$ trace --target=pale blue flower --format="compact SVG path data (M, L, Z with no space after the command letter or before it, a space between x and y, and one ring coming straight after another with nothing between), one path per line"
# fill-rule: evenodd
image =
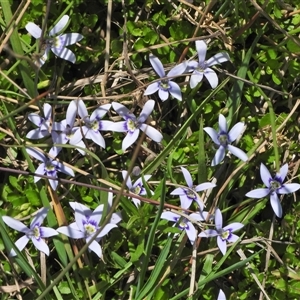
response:
M241 223L236 222L226 226L223 229L223 219L222 214L219 208L218 207L215 211L215 226L216 230L212 229L208 229L201 232L198 236L201 237L213 237L217 236L217 243L219 248L223 255L225 255L227 250L227 242L233 243L237 241L239 237L232 233L244 227L245 226Z
M57 231L51 228L41 226L44 220L47 215L49 208L45 207L38 211L34 218L32 220L29 228L19 221L15 219L8 216L3 216L2 218L5 223L10 227L16 230L25 234L25 235L18 239L15 244L19 251L22 251L30 240L31 240L35 247L40 251L49 256L49 248L43 239L46 238L57 235L58 233ZM16 253L12 248L8 256L16 256Z
M100 228L99 224L102 218L104 206L103 204L99 205L94 211L92 211L84 205L76 202L69 202L70 206L72 207L75 212L75 222L70 224L69 226L63 226L57 229L58 232L63 234L71 238L76 239L85 239L87 244L93 237L94 239L89 246L89 250L94 252L100 258L102 258L102 249L99 243L100 239L106 235L112 229L117 227L116 223L109 223L105 225L100 233L96 237L95 235Z
M283 183L288 172L288 164L283 165L278 173L273 177L271 175L266 166L261 162L260 169L260 175L263 182L267 188L262 188L256 189L247 193L246 196L252 198L263 198L270 195L270 200L273 210L277 217L282 217L282 207L279 198L277 194L287 194L292 193L300 189L300 184L294 183Z
M198 192L213 188L216 186L214 183L207 182L194 186L193 183L191 175L187 169L183 167L181 167L181 169L188 187L186 188L179 187L170 193L172 195L179 195L181 203L181 207L185 209L188 209L191 205L193 201L196 201L201 211L204 209L204 205L200 198L198 194Z
M107 104L100 106L96 109L94 111L89 117L87 109L83 101L80 99L73 102L74 107L77 107L78 113L85 124L81 126L80 130L85 138L92 140L97 144L103 148L106 147L104 138L99 131L103 131L112 130L114 123L108 120L101 120L109 110L112 104Z
M190 80L190 87L195 88L202 80L204 75L206 77L212 88L218 87L218 77L215 71L209 67L231 60L229 56L226 52L222 52L215 55L206 61L207 44L201 40L196 42L196 48L198 55L198 61L192 61L188 62L187 68L187 72L192 72Z
M138 178L133 184L129 175L126 182L126 185L129 190L129 192L140 196L147 195L146 189L144 188L143 183L142 177ZM134 196L130 198L134 203L137 208L140 204L140 200L134 197ZM123 170L122 172L123 180L125 180L128 173L127 171ZM152 175L145 175L143 176L145 181L146 182L150 179ZM152 191L149 192L153 193Z
M177 225L180 230L185 230L186 233L192 245L193 245L197 237L197 231L191 221L192 219L194 223L205 221L207 217L208 213L206 212L192 213L186 216L189 218L185 218L180 215L170 211L166 211L162 213L161 218L175 223L173 226Z
M208 126L202 129L211 137L213 141L218 147L218 148L214 157L211 165L213 166L217 165L224 159L226 150L227 149L234 155L243 161L247 161L248 157L246 153L240 149L230 144L233 142L243 133L244 123L240 122L234 125L232 129L228 132L227 122L224 116L221 113L219 116L219 128L218 132L214 129Z
M44 39L45 45L45 51L39 60L39 65L42 66L45 62L47 60L48 56L50 50L56 55L61 58L71 62L75 64L76 58L73 52L66 47L79 41L84 37L80 34L76 33L57 34L62 31L67 24L69 20L69 15L64 15L55 26L51 29L49 33L49 37ZM30 21L25 27L26 29L33 37L37 39L41 38L42 31L40 27Z
M165 79L155 82L149 85L146 90L144 95L151 95L158 91L159 98L163 101L167 100L169 96L169 93L175 98L181 101L182 97L181 90L178 84L172 81L172 77L180 75L184 73L186 69L186 62L182 63L176 66L169 71L167 75L165 73L164 67L159 59L153 55L150 55L149 59L151 64L153 68L160 77Z
M55 160L53 160L45 156L44 154L33 148L26 148L27 153L38 160L42 162L36 170L35 173L38 174L42 175L46 174L47 176L57 178L57 174L58 172L62 172L68 175L73 176L74 176L74 173L72 169L66 166L60 162ZM58 185L58 181L53 179L49 179L50 186L51 186L53 190L56 190ZM38 176L34 176L34 182L38 181L42 178Z
M51 131L52 113L52 108L50 104L46 103L45 103L43 107L43 111L44 115L43 117L35 113L31 113L28 115L28 119L34 124L38 127L36 128L31 130L27 133L26 137L30 139L38 139L43 138L49 136Z
M160 143L163 137L161 133L157 130L151 126L146 124L148 118L154 108L155 102L154 100L148 100L145 104L138 118L136 118L134 114L129 111L125 106L117 102L113 102L112 105L114 109L125 121L117 122L113 124L111 130L117 132L126 132L127 134L122 143L122 150L124 151L134 143L137 139L141 129L149 137L156 142Z
M52 137L53 143L60 144L65 144L69 142L72 145L81 147L86 148L84 143L82 140L82 132L79 126L74 126L76 116L77 108L75 101L71 101L68 107L66 114L66 119L59 122L54 122L52 126ZM50 148L49 154L54 157L56 157L62 148L57 146ZM80 149L76 148L83 156L86 152Z

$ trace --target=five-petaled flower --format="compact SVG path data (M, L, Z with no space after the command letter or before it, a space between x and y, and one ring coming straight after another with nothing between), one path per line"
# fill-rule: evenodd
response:
M261 188L251 191L246 194L247 197L256 198L263 198L270 194L270 200L273 210L277 217L282 217L282 207L279 198L277 194L287 194L292 193L300 189L300 184L294 183L283 183L288 172L288 164L285 164L281 167L279 172L273 177L271 175L266 166L261 162L260 169L260 175L263 182L267 188Z
M142 177L138 178L135 182L136 183L132 183L132 181L129 175L128 175L126 183L126 185L131 193L138 195L145 195L147 194L146 190L143 185ZM140 204L140 200L136 198L134 196L130 198L132 199L137 208ZM150 179L152 175L145 175L143 176L145 181L146 182ZM125 180L128 172L124 170L122 172L123 179Z
M159 98L163 101L167 100L169 96L169 93L175 98L181 101L182 97L181 90L178 84L168 78L171 78L183 74L186 69L186 62L182 63L176 66L169 71L167 75L165 73L164 67L159 59L153 55L150 55L149 59L151 64L153 68L159 76L164 79L150 84L145 91L144 95L151 95L158 91Z
M70 50L65 47L80 41L83 37L82 35L77 33L57 34L62 31L68 22L69 18L69 15L64 15L53 28L49 31L49 37L44 39L45 44L44 48L45 47L43 55L39 59L39 65L42 66L47 59L50 50L56 55L61 58L71 62L75 64L76 58L74 53ZM30 22L25 26L26 30L35 38L40 40L42 32L42 29L34 23Z
M112 127L112 131L119 132L128 132L122 143L122 150L125 151L129 147L137 140L140 130L144 131L146 135L156 142L161 142L163 137L161 133L157 130L151 126L146 124L147 119L153 110L154 109L155 101L153 100L148 100L145 104L138 118L133 114L123 105L113 101L112 105L114 109L125 121L118 122L114 123Z
M204 209L204 205L200 198L198 194L198 192L203 191L207 189L214 188L216 185L213 183L208 182L200 184L196 186L193 185L193 183L191 175L187 169L183 167L181 167L181 169L185 179L188 186L187 188L180 187L176 189L169 194L174 195L179 195L181 203L181 207L185 209L187 209L191 206L192 202L192 201L196 201L201 211Z
M186 216L189 218L186 218L174 212L169 211L165 211L161 214L161 218L175 223L173 227L177 225L180 230L185 230L186 233L192 245L193 245L196 239L197 235L197 231L191 221L192 219L194 223L205 221L208 213L206 212L192 213Z
M228 129L226 119L221 113L219 116L219 129L218 133L214 128L208 127L202 129L211 137L213 141L218 147L212 162L212 166L218 165L224 158L226 149L228 149L233 155L246 162L248 158L246 153L240 149L230 144L233 142L242 134L244 126L244 122L240 122L234 125L232 129L228 133Z
M57 231L71 238L76 239L85 239L87 244L91 239L95 239L91 243L88 248L101 258L102 258L102 249L98 241L107 234L112 229L118 226L114 223L109 223L104 226L99 234L96 233L100 230L99 224L102 218L104 206L103 204L99 205L94 211L92 211L84 205L76 202L69 202L70 206L72 207L75 212L75 222L70 224L69 226L63 226L58 228Z
M52 139L54 143L61 144L65 144L69 142L71 145L78 146L85 149L85 145L82 139L82 133L79 127L74 125L76 116L77 108L75 101L71 101L68 107L66 114L66 119L59 122L54 122L52 126ZM55 146L50 149L49 154L54 157L56 157L62 148ZM86 152L78 148L76 148L83 156Z
M192 61L188 62L187 68L187 72L192 72L190 80L190 87L195 88L199 82L201 82L203 78L203 74L207 78L212 88L218 87L218 77L214 70L209 67L231 60L229 56L226 52L222 52L215 55L206 61L205 58L206 58L207 46L204 41L200 40L201 41L196 41L196 48L198 55L198 61Z
M50 177L54 177L57 178L57 172L62 172L68 175L73 176L74 176L74 173L72 169L66 166L60 162L55 160L53 160L47 157L42 153L33 148L26 148L27 153L38 160L42 162L36 170L35 173L38 174L43 175L45 174ZM56 189L58 185L58 181L54 179L49 179L50 186L51 186L53 190L57 190ZM34 178L34 182L40 181L41 177L37 176L36 176Z
M45 103L43 107L44 116L42 117L39 115L35 113L31 113L28 115L28 119L38 127L29 131L26 136L27 138L32 139L38 139L46 137L50 135L50 130L52 119L52 108L50 104L46 103Z
M219 248L224 256L227 250L227 241L231 243L233 243L237 241L239 237L232 232L237 231L237 230L241 229L244 225L241 223L236 222L226 226L223 229L223 219L222 214L219 208L218 207L215 211L215 226L216 230L212 229L208 229L201 232L198 236L201 237L213 237L217 236L217 243Z
M43 239L46 238L57 235L58 233L57 231L51 228L41 226L44 220L47 215L49 208L45 207L39 210L31 222L30 228L26 227L23 223L15 219L8 216L3 216L2 218L5 223L10 227L16 230L25 234L25 235L18 239L15 244L19 251L23 250L27 244L30 239L36 248L47 255L49 255L49 248ZM17 254L12 248L9 254L10 256L14 256Z
M112 104L106 104L101 106L94 110L94 111L89 118L86 106L80 98L79 100L74 100L72 105L77 108L79 116L80 116L84 123L81 127L82 135L87 139L93 140L97 144L103 148L106 147L104 139L99 130L103 131L112 130L114 122L107 120L101 120L109 110Z

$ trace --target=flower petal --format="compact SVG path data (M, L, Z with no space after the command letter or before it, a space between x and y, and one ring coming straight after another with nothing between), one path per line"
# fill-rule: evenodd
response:
M100 258L102 258L102 249L99 243L94 240L89 246L88 248L92 251ZM87 241L88 243L88 238Z
M124 151L134 143L137 139L139 135L140 130L136 129L136 130L133 131L135 132L128 132L124 139L123 138L122 146L122 150Z
M44 226L40 227L41 235L42 238L47 238L53 236L58 235L58 233L55 229L47 227L42 227Z
M162 219L163 219L174 222L178 222L177 221L180 217L180 216L172 212L168 211L164 211L163 213L162 211L161 218Z
M186 223L187 227L186 226L185 230L190 241L192 245L193 245L195 241L197 236L197 232L194 226L191 222L187 221Z
M40 251L44 253L48 256L49 256L49 248L43 239L41 237L38 241L36 238L32 238L32 241L35 247Z
M114 132L127 132L126 125L127 124L126 121L122 121L118 122L114 122L111 126L111 129L110 130Z
M272 177L269 171L266 166L262 163L261 162L260 169L260 175L262 180L266 187L270 188L270 180L272 180Z
M224 292L220 289L217 300L226 300L226 297Z
M163 137L161 133L157 130L151 126L150 125L142 124L140 127L141 130L150 138L154 141L160 143L162 141Z
M292 193L300 189L300 184L294 183L290 183L288 184L283 184L282 187L281 187L276 191L280 194L287 194Z
M158 91L160 86L159 83L160 82L154 82L150 84L146 89L144 93L144 95L151 95Z
M49 207L45 207L41 209L40 209L32 220L30 226L31 230L32 229L37 225L37 226L41 226L43 222L47 215L50 208Z
M96 119L98 120L103 118L107 113L110 109L111 108L111 104L105 104L101 106L100 106L95 110L94 111L91 115L90 119L92 120L90 121L94 121Z
M70 176L74 177L75 175L73 170L69 167L59 162L55 161L52 163L54 163L59 167L59 171L64 173Z
M24 235L15 242L15 246L20 250L18 251L22 251L25 247L29 241L30 239L26 236L28 235ZM12 248L9 254L9 256L13 256L17 255L15 251Z
M85 233L84 232L74 228L69 225L70 226L63 226L58 228L57 231L58 232L63 234L71 238L76 239L84 238L85 237Z
M164 102L165 101L169 98L169 91L167 90L163 90L165 89L160 88L158 91L159 98Z
M29 230L23 223L18 220L15 219L8 216L3 216L2 218L5 223L10 227L20 232L22 232L26 234Z
M202 222L200 221L205 221L204 215L199 213L191 213L189 216L189 218L195 221Z
M270 199L271 205L276 216L280 218L282 217L282 207L280 201L276 192L272 192L274 193L270 194Z
M180 206L184 209L188 209L191 205L193 201L192 199L188 198L186 194L182 195L180 197Z
M34 113L30 113L28 116L28 119L34 124L39 127L40 127L42 122L43 122L43 120L38 114Z
M211 166L215 166L217 165L224 159L225 155L225 148L222 146L220 146L217 150L213 159Z
M45 162L46 160L46 158L44 154L43 154L39 151L33 148L26 148L26 152L31 156L42 162Z
M49 179L49 183L51 187L54 191L56 190L58 185L58 181L57 180Z
M244 224L236 222L235 222L233 223L232 223L224 227L223 230L225 231L230 229L233 233L234 232L244 227Z
M76 108L76 112L78 112L78 115L83 119L89 116L88 115L87 109L83 100L81 99L77 99L79 100L74 100L74 101ZM72 107L73 108L75 108L73 104Z
M208 229L203 231L197 236L201 237L205 237L205 238L218 236L220 234L215 230L212 229Z
M260 189L256 189L249 192L245 195L246 197L255 198L263 198L267 196L268 194L269 196L270 190L267 188L258 188Z
M89 139L91 139L97 144L103 148L105 149L106 145L105 146L105 141L103 137L99 131L95 131L91 129L87 132L86 138Z
M89 219L89 220L93 220L97 225L99 224L102 218L104 207L104 205L103 204L99 204L101 205L97 206L90 216Z
M211 138L215 144L220 145L219 139L218 138L218 134L215 129L214 129L210 127L206 127L202 129L211 137Z
M218 53L206 61L207 66L211 66L222 63L228 61L230 61L230 58L228 54L229 53L223 52L219 53Z
M231 143L237 139L241 134L243 131L244 127L244 123L242 122L237 122L239 123L235 124L229 132L228 134L229 140L230 144Z
M203 77L203 72L200 72L196 70L193 70L195 71L191 74L190 81L190 86L192 89L196 87L198 84L199 83L202 81Z
M223 241L221 237L219 235L217 238L217 243L219 248L223 255L225 255L227 250L227 244L225 240Z
M50 30L49 35L50 36L54 36L58 34L58 33L62 31L68 22L69 21L69 17L68 15L64 15L52 29Z
M207 44L202 40L198 41L196 41L195 44L196 44L196 48L198 55L198 59L200 64L204 64L206 56L207 48Z
M191 175L187 169L183 167L181 167L181 170L183 174L188 187L191 188L193 188L193 183Z
M74 53L72 51L65 47L61 48L52 47L51 49L54 54L63 59L71 62L74 63L76 62L76 58Z
M186 62L182 62L184 63L181 63L177 65L170 70L167 75L168 77L172 77L180 75L184 73L187 67L187 63Z
M32 22L29 22L25 27L26 29L34 38L39 39L41 36L42 31L41 28Z
M287 163L283 165L280 169L279 173L275 174L277 175L275 176L280 178L282 182L284 181L286 176L287 176L288 170L288 165Z
M222 229L223 223L223 219L222 214L219 208L216 208L215 213L215 226L217 230L217 231Z
M227 145L229 151L234 155L240 159L245 162L246 161L248 160L248 157L246 153L240 149L234 146L229 144L230 145Z
M216 73L213 69L209 68L206 68L204 72L204 75L207 79L209 83L212 88L216 88L218 85L218 77Z
M43 163L41 163L35 171L35 174L44 175L45 173L45 164ZM42 178L38 176L34 176L34 181L35 183L39 181Z
M226 135L228 132L228 130L226 118L225 119L224 115L220 114L219 117L218 121L219 127L219 132L223 134L225 133Z
M129 188L127 189L132 189L133 186L132 183L130 176L128 176L126 182L126 186ZM123 170L122 173L123 180L125 180L128 173L126 170Z
M226 240L231 243L232 243L236 242L239 238L240 237L234 234L231 234L229 238Z
M159 76L160 77L165 77L165 73L164 68L160 60L155 56L151 54L150 53L149 58L150 62L152 66L155 71Z
M130 110L128 110L125 106L121 104L116 102L112 102L112 106L113 108L119 115L125 119L128 119L126 118L130 117L134 119L136 119L135 115L130 112Z
M64 46L68 46L74 44L79 41L83 39L83 35L76 33L66 33L68 34L64 34L60 36L60 39L63 40Z
M202 191L216 187L216 184L209 182L205 182L207 183L203 183L198 185L193 189L196 189L194 190L198 192Z
M175 98L180 101L182 101L182 95L181 90L178 84L172 81L169 81L170 88L169 89L169 93Z
M117 225L115 224L109 223L105 225L97 237L98 238L100 238L108 234L113 228L117 228Z
M185 190L183 188L179 187L180 188L177 188L170 193L172 195L185 195Z
M141 123L145 123L145 121L146 121L153 110L154 109L155 101L153 100L148 100L145 104L141 112L139 118L138 116L138 121Z

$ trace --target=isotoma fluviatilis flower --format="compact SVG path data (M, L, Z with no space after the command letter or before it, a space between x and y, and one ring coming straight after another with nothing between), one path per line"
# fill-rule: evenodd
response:
M226 298L225 294L222 289L220 289L217 300L226 300Z
M156 142L160 143L163 138L162 134L157 130L151 126L146 124L148 118L154 108L155 102L154 100L148 100L145 104L138 118L136 118L134 114L129 111L125 106L119 103L115 102L112 103L113 108L125 121L118 122L114 123L111 130L117 132L125 132L127 133L122 143L122 150L124 151L134 143L137 139L141 129L149 137Z
M99 224L102 218L104 206L103 204L99 205L94 211L92 211L84 205L76 202L69 202L70 206L72 207L75 212L75 222L70 224L69 226L63 226L58 228L57 231L71 238L76 239L85 239L87 244L93 237L94 239L91 243L88 248L89 250L94 252L99 258L102 258L102 249L98 241L107 234L112 229L118 226L114 223L109 223L105 225L100 233L96 237L95 235L100 228Z
M201 237L213 237L217 236L217 243L219 248L223 255L225 255L227 250L227 242L233 243L237 241L239 237L232 233L244 227L244 224L236 222L230 224L222 228L223 224L223 219L222 214L219 208L218 207L215 211L215 230L213 229L208 229L201 232L198 236Z
M219 116L219 128L218 132L214 129L208 126L202 129L210 136L213 141L218 147L218 148L212 161L212 166L218 165L224 158L226 150L227 149L234 155L243 161L247 161L248 157L246 153L240 149L230 144L233 142L242 134L244 127L244 122L239 122L233 126L229 132L226 119L221 113Z
M281 170L272 177L266 166L261 162L260 169L260 175L263 182L267 188L261 188L253 190L247 193L246 196L252 198L263 198L270 195L270 200L273 210L277 217L282 217L282 207L279 198L277 194L287 194L292 193L300 189L300 184L294 183L283 183L288 172L288 164L284 164L280 169Z
M75 33L59 34L64 28L68 22L69 18L69 15L64 15L53 28L49 31L49 37L44 38L43 42L45 43L45 47L43 55L39 58L39 63L41 67L47 59L50 50L56 55L61 58L71 62L75 64L76 58L73 52L65 47L80 41L83 37L81 34ZM25 26L26 29L35 39L41 39L42 29L34 23L30 22Z
M31 113L28 115L28 119L34 124L38 127L29 131L26 136L27 138L32 139L38 139L46 137L50 135L50 127L52 120L52 108L50 104L46 103L45 103L43 107L43 111L44 115L43 117L35 113Z
M192 213L188 215L187 214L188 218L186 218L174 212L168 211L166 211L162 213L161 218L175 223L173 226L177 225L180 230L185 230L186 233L192 245L193 245L196 239L197 235L197 231L193 224L190 220L191 218L195 223L198 222L205 221L206 218L208 213L206 212Z
M130 192L131 193L138 195L147 195L146 189L144 188L143 184L142 177L138 178L133 184L129 175L127 178L126 185ZM140 204L140 200L134 197L134 196L130 198L134 203L137 208ZM122 173L123 179L125 180L128 173L127 171L123 170ZM144 175L144 179L146 183L149 179L150 179L152 175Z
M51 228L41 226L44 220L47 215L49 208L45 207L38 211L34 218L32 220L29 228L19 221L15 219L8 216L3 216L2 218L5 223L10 227L16 230L25 234L25 235L18 239L15 243L16 247L21 251L22 251L30 240L31 240L35 247L40 251L49 256L49 248L43 239L46 238L57 235L58 233L57 231ZM9 254L10 256L14 256L17 254L12 248Z
M64 173L73 177L74 177L74 173L72 169L66 166L60 162L55 160L53 160L47 157L42 153L33 148L26 148L27 153L38 160L42 162L36 170L35 173L38 174L43 175L45 174L50 177L54 177L57 178L57 173L60 172ZM53 190L56 190L58 185L58 181L53 179L49 179L49 183ZM42 178L38 176L34 176L34 182L38 181Z
M186 69L186 62L182 63L174 67L169 71L167 75L165 73L164 67L159 59L153 55L150 55L149 59L151 64L153 68L160 78L165 78L150 84L147 88L144 95L151 95L158 91L159 98L163 101L167 100L170 94L176 99L181 101L182 97L181 90L178 84L172 81L172 77L178 76L184 73Z
M68 107L66 114L66 119L59 122L54 122L52 126L52 139L54 143L59 144L65 144L69 142L71 145L78 146L82 148L86 148L84 143L82 140L82 133L79 126L74 126L76 116L77 108L75 102L71 101ZM54 157L56 157L62 148L55 146L50 149L49 154ZM76 148L83 156L86 152L78 148Z
M213 183L208 182L200 184L196 186L193 185L193 183L191 175L187 169L181 166L181 170L184 176L186 182L188 186L187 188L180 187L176 189L169 194L174 195L179 195L181 203L181 207L185 209L188 209L191 205L193 201L196 201L201 211L204 209L204 205L200 198L198 194L198 192L206 190L214 187L217 186Z
M85 138L92 140L97 144L103 148L106 147L104 139L100 131L112 130L114 122L107 120L101 120L106 114L109 110L112 104L105 104L96 108L90 117L88 114L88 112L83 100L79 99L80 100L74 100L72 106L76 107L79 115L84 123L81 127L80 130Z
M195 88L199 82L201 82L204 76L206 77L212 88L218 87L218 77L215 71L209 67L231 60L229 56L226 52L222 52L215 55L209 59L205 61L207 49L207 45L204 41L200 40L195 42L196 44L196 48L198 55L198 61L189 61L187 65L187 72L192 72L190 80L190 87Z

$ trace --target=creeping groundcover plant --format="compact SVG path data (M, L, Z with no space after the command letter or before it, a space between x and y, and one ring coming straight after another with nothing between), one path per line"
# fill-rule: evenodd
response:
M114 299L150 300L211 299L258 299L263 300L300 299L298 271L300 256L299 252L300 210L299 108L300 104L298 35L300 13L296 1L288 1L290 7L281 4L258 7L249 1L61 1L1 1L1 38L0 153L0 287L1 299L67 300ZM262 27L262 22L249 22L248 15L239 13L241 8L254 14L258 10L262 19L269 14L273 21Z

